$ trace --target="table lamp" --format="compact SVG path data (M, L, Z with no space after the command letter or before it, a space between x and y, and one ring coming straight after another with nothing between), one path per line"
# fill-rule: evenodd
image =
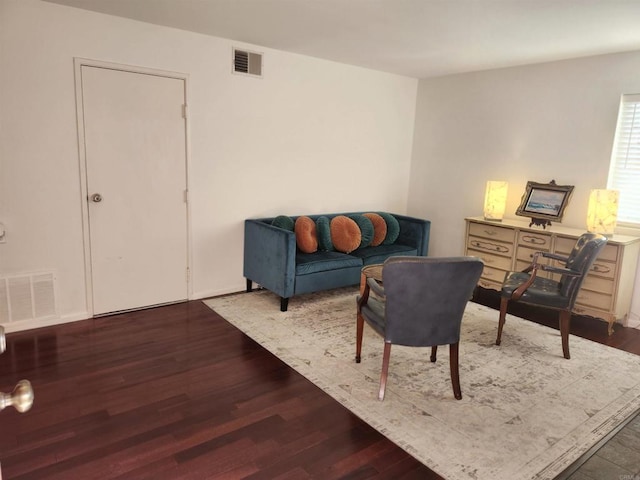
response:
M587 217L587 229L589 232L602 234L606 236L612 236L617 222L617 218L619 195L618 190L595 189L590 192Z
M505 212L508 187L508 182L504 181L488 181L486 185L484 207L484 219L492 221L502 221Z

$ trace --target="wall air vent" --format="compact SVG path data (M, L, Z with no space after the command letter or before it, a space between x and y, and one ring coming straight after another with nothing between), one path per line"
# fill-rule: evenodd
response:
M36 320L58 316L56 304L55 283L55 275L51 272L44 272L35 274L25 274L6 277L0 277L0 323L8 323L26 320Z
M262 54L245 50L235 49L234 47L233 52L233 72L243 74L260 77L262 77Z

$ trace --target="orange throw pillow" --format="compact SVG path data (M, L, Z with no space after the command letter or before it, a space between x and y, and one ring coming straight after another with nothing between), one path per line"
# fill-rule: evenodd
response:
M294 228L297 246L303 253L313 253L317 251L318 245L315 222L309 216L301 216L296 219Z
M335 250L345 253L350 253L359 247L361 242L361 231L357 224L354 220L343 215L338 215L331 220L330 225L331 239Z
M373 239L370 245L375 246L382 244L387 234L387 225L383 217L376 213L365 213L364 216L368 218L372 222L374 229L374 234Z

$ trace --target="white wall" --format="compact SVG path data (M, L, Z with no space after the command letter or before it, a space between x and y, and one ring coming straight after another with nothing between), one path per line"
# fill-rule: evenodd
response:
M53 271L57 274L58 302L62 322L87 317L87 313L75 99L73 57L79 57L179 72L189 74L188 86L190 145L191 238L194 299L243 289L242 267L243 219L250 217L372 209L406 213L417 88L417 80L162 27L33 0L0 0L0 219L7 227L7 244L0 244L0 276L36 271ZM231 73L232 45L264 52L264 79L249 78Z
M558 184L575 185L573 195L566 209L562 225L584 229L589 191L594 188L605 188L621 93L640 93L640 52L633 52L421 80L419 85L408 213L432 219L431 255L460 255L464 249L464 217L481 215L486 180L508 180L507 216L513 219L528 180L546 182L555 179ZM639 281L637 281L632 310L636 316L640 310Z

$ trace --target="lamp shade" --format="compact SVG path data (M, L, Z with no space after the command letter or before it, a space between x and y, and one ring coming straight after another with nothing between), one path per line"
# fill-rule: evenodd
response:
M590 192L587 217L587 230L593 233L597 233L605 235L613 235L617 220L619 193L617 190L595 189Z
M504 181L488 181L486 187L484 205L484 219L487 220L502 221L505 212L508 187L508 182Z

